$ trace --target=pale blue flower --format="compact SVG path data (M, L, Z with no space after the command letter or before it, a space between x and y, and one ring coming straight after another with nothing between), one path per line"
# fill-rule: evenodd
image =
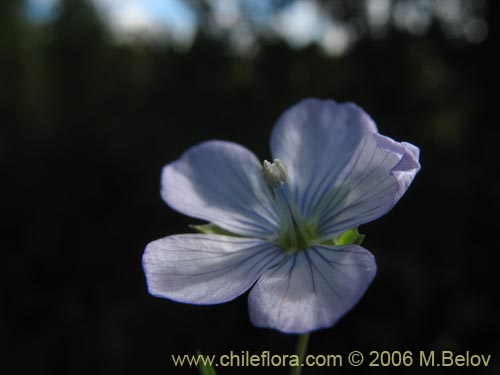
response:
M250 289L248 300L251 321L257 326L273 328L288 333L303 333L331 326L359 301L376 274L376 264L372 253L354 243L345 245L341 235L387 213L403 195L419 169L419 149L408 143L399 143L378 133L375 123L362 109L351 103L307 99L288 109L281 117L271 133L271 149L274 162L261 162L251 151L237 144L223 141L208 141L190 148L177 160L163 167L161 196L171 208L188 216L208 221L212 226L203 227L208 234L184 234L170 236L150 243L144 252L143 263L149 290L152 295L191 304L215 304L232 300Z

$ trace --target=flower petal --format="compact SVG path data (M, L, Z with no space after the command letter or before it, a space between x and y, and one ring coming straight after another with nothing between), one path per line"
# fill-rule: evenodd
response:
M278 266L268 270L263 274L251 291L249 297L250 318L255 326L273 328L288 333L303 333L332 326L359 301L372 281L376 273L376 265L373 255L365 249L357 245L339 246L325 246L321 245L294 255Z
M318 235L324 239L331 239L347 230L376 219L389 211L404 193L420 168L418 161L419 148L407 143L398 143L387 137L377 134L366 134L348 164L340 174L328 193L324 194L315 214L318 218Z
M254 154L247 149L237 144L223 141L208 141L188 149L179 159L165 166L162 175L162 196L169 206L185 215L209 221L233 233L251 237L267 238L277 231L278 223L274 201L269 188L263 180L261 164Z
M288 168L290 191L303 215L308 219L316 209L321 198L331 187L342 170L346 167L365 134L378 132L376 126L372 119L360 108L352 103L339 103L329 100L306 99L287 110L280 118L273 130L271 138L271 146L273 157L282 160Z
M265 270L280 260L283 256L283 252L273 244L260 240L218 235L186 234L167 237L150 243L146 248L143 258L143 266L147 281L149 292L154 296L167 298L180 302L198 304L213 304L225 302L233 299L248 290Z
M375 123L362 109L351 103L338 104L337 102L308 99L299 103L284 113L273 130L271 145L274 157L282 160L288 167L290 191L300 210L307 220L318 224L318 235L326 240L333 238L348 230L375 219L387 213L404 193L420 168L418 161L419 152L418 148L408 143L399 143L378 134Z
M392 172L395 176L398 182L399 186L398 192L396 196L396 201L400 199L407 189L413 180L416 174L420 169L419 157L420 153L419 148L411 144L406 142L402 142L401 144L403 147L405 152L403 156L397 166L393 168Z

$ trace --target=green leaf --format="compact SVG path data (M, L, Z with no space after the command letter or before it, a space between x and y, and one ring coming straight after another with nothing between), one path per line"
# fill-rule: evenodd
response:
M239 235L235 234L224 229L214 224L210 223L209 224L197 225L189 225L190 228L200 233L207 234L214 234L231 236L240 237Z
M348 230L340 235L339 237L324 242L323 244L330 245L338 246L354 244L359 245L361 245L363 241L366 236L362 234L359 233L357 228L353 228L353 229Z
M198 363L198 367L199 373L201 375L217 375L215 370L212 365L207 365L204 361L200 360ZM196 354L198 357L199 358L203 357L203 356L200 350L198 349L197 348Z

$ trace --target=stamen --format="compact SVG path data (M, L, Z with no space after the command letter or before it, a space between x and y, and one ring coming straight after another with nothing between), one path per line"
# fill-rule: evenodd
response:
M272 164L266 160L263 163L263 176L265 181L272 187L279 211L279 215L282 221L281 224L280 243L284 250L294 252L302 250L310 246L312 234L308 231L306 223L294 201L291 197L290 191L288 185L288 175L286 166L280 159L275 159Z
M290 191L287 185L283 185L279 190L285 199L293 220L303 240L307 242L310 236L306 228L306 223L300 212L293 199L290 198Z
M280 159L275 159L272 164L266 160L263 163L263 175L266 182L274 188L276 188L282 185L287 183L288 181L287 169L284 163Z

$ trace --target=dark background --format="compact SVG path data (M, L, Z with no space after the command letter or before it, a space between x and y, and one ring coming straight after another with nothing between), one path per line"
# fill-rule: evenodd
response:
M0 291L0 366L21 374L196 374L195 368L173 369L169 354L202 351L211 355L244 350L292 354L297 337L251 326L245 295L227 304L212 306L190 306L148 296L140 260L146 243L169 234L188 232L192 221L168 208L159 197L160 168L195 143L209 139L224 139L244 144L262 159L269 158L269 135L279 113L306 96L358 102L376 121L382 133L400 141L407 141L420 146L422 169L406 195L389 215L360 228L367 236L364 246L375 254L380 272L362 301L334 327L312 334L309 353L322 354L377 350L447 350L493 355L488 369L461 369L463 373L497 374L500 367L500 331L498 239L500 203L498 98L499 38L499 2L492 0L481 5L490 32L480 44L447 37L435 21L423 35L415 36L389 26L386 35L375 38L367 34L346 54L336 58L326 56L315 46L293 50L283 40L260 38L258 52L248 56L232 53L226 42L201 28L191 48L181 50L168 44L141 43L116 44L90 4L75 0L64 0L59 16L47 24L33 24L26 17L20 1L2 0L0 7L0 148L2 217ZM459 369L421 369L414 367L397 373L460 373ZM307 368L303 374L347 373L353 370L347 369ZM219 374L256 373L250 369L225 369ZM373 373L373 369L362 367L356 373Z

